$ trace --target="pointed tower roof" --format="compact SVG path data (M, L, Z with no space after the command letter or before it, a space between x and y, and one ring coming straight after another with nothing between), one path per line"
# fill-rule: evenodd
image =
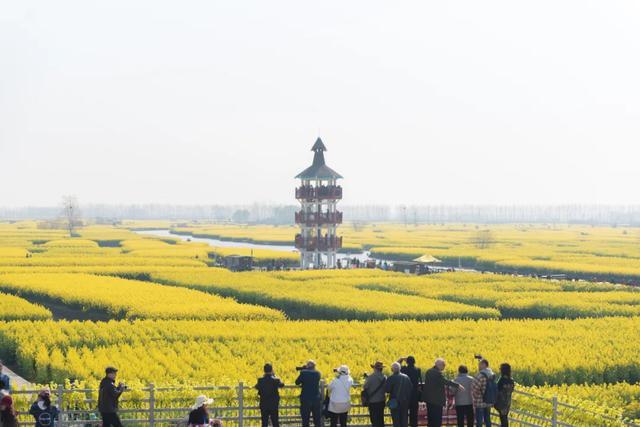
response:
M318 137L311 149L311 151L315 151L314 152L318 150L327 151L326 147L320 137Z
M343 177L341 175L326 165L323 152L328 150L319 136L310 150L314 152L314 156L312 165L303 171L294 178L299 179L338 179Z

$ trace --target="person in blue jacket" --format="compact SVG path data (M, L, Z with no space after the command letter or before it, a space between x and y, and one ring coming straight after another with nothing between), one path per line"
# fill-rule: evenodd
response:
M35 401L28 412L35 418L35 427L55 427L59 415L59 411L57 407L51 404L51 394L49 389L43 389L39 394L36 403Z
M10 393L11 387L10 382L10 378L8 375L3 373L3 363L1 359L0 362L0 390L5 390Z

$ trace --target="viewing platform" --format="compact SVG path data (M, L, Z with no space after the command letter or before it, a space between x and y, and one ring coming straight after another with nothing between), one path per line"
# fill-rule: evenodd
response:
M337 185L328 185L316 187L308 185L303 185L295 189L295 197L299 200L308 200L310 201L315 199L328 200L341 200L343 194L342 187Z
M318 213L310 212L304 212L300 211L295 213L295 223L301 225L312 226L330 224L342 224L343 220L343 212Z
M327 236L319 238L313 237L314 238L305 239L301 234L297 234L295 238L295 248L308 251L325 251L329 250L332 251L337 250L342 248L342 237L327 237Z

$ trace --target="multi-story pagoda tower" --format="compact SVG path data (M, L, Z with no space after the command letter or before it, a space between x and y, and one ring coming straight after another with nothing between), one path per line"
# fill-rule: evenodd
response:
M327 149L319 137L311 149L314 153L313 164L295 177L301 181L301 185L295 190L296 198L301 203L301 210L295 213L295 221L300 227L300 233L295 236L295 247L301 252L301 267L305 269L310 268L335 268L337 259L336 253L342 246L342 238L336 235L336 227L342 223L342 212L337 211L337 202L342 199L342 187L337 185L337 180L343 177L325 164L324 153Z

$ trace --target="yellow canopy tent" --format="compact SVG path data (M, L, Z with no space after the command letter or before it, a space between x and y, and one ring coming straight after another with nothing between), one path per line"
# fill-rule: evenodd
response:
M413 260L415 262L427 264L436 263L441 263L442 261L429 254L425 254Z

